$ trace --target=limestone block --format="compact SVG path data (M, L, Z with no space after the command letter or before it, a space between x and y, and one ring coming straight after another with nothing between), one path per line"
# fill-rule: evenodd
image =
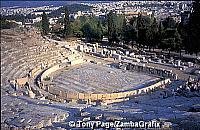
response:
M97 94L91 94L91 100L98 100Z
M84 97L85 100L90 99L90 95L92 94L88 94L86 93L85 92Z
M125 98L123 99L119 99L107 100L103 101L103 105L106 105L118 102L121 102L129 100L129 98Z
M128 55L129 55L129 51L126 51L125 54Z
M58 122L58 116L56 115L54 115L54 119L53 117L52 122Z
M188 62L188 67L192 67L193 65L193 63L192 62Z
M21 85L25 85L26 83L27 81L28 83L28 77L23 78L17 79L17 84L21 86Z
M131 94L132 91L127 91L129 92L123 92L123 97L126 97L131 96L132 92Z
M30 98L35 98L35 94L30 90L28 90L28 94Z
M177 60L177 66L181 66L181 60Z
M50 118L51 119L46 119L44 122L44 127L51 126L52 124L52 119Z
M77 100L76 99L72 99L71 102L73 103L77 103Z
M92 52L96 53L97 52L97 48L95 46L92 50Z
M65 92L63 91L59 91L59 96L64 98L65 96Z
M84 94L82 93L78 93L78 98L82 100L84 99Z
M64 120L70 115L66 113L64 114L60 117L62 121L63 120Z
M50 100L55 100L56 99L56 95L50 94L48 94L47 98Z
M13 95L11 96L17 96L17 93L15 92L11 94Z
M34 126L36 127L34 128L38 129L42 128L44 125L44 121L42 121L40 122Z
M82 59L75 59L77 60L73 60L69 63L72 65L80 64L84 62L84 60Z
M119 54L112 54L112 58L114 58L118 60L121 60L121 55Z
M118 98L118 93L112 93L111 95L111 99L115 99Z
M78 100L78 93L68 93L67 95L67 99L74 99Z
M103 100L110 99L110 94L103 94L102 100L103 98Z
M103 94L97 94L97 96L98 100L102 100Z
M84 50L84 49L83 45L79 45L78 47L77 45L77 50L81 52L85 51Z
M135 90L134 90L130 92L130 95L136 95L137 91Z
M46 96L43 96L38 99L40 100L46 100L45 97Z

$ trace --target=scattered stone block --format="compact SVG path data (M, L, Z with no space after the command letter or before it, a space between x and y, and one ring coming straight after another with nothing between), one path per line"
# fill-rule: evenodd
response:
M192 67L193 65L193 63L192 62L188 62L188 67Z

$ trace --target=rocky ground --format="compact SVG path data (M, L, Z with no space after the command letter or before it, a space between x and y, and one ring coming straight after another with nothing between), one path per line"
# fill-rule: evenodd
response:
M56 47L43 42L45 41L35 28L28 29L22 28L15 28L13 29L7 29L1 30L1 128L9 129L10 128L20 127L21 129L26 127L29 128L39 128L48 126L55 122L61 121L67 118L70 112L64 109L65 107L64 103L60 106L55 103L51 104L48 100L31 99L25 95L20 95L24 93L23 88L19 91L15 91L9 84L8 80L12 80L18 78L26 76L29 70L39 63L40 58L42 57L41 54L44 50L41 49L47 48L45 49ZM38 49L35 48L39 48L38 53L33 51ZM34 57L37 53L38 57ZM50 47L44 47L48 45ZM32 59L28 57L32 57Z
M8 80L18 77L22 77L26 75L28 70L36 65L37 61L33 62L31 59L27 58L25 54L29 52L28 48L40 46L46 46L41 35L36 33L38 31L15 28L17 29L1 30L1 103L1 128L6 129L20 127L20 129L27 127L31 128L58 129L69 129L69 121L75 121L79 120L86 121L95 121L93 120L110 121L118 120L125 121L134 121L143 120L148 121L153 119L155 120L167 122L172 126L177 128L192 129L196 130L200 128L200 109L199 111L200 103L200 95L199 91L193 92L186 95L173 95L172 90L177 88L183 83L182 79L187 79L189 75L182 72L182 71L167 67L167 69L173 69L173 71L179 74L179 81L174 82L165 89L160 89L154 92L148 94L130 98L130 100L124 102L107 105L89 105L78 102L60 103L47 100L42 98L34 99L21 95L21 90L16 91L9 85ZM130 81L141 82L137 84L153 78L146 76L140 75L140 79L136 79L138 75L134 74L132 78L122 74L121 78L126 81ZM121 80L111 76L113 78L117 81L108 82L111 86L116 83L121 83ZM96 76L92 71L90 76L97 78L101 73L97 71ZM108 57L106 62L101 59L97 59L97 61L104 63L111 61ZM102 67L103 74L107 76L107 71ZM86 58L96 60L96 58L86 55ZM156 67L160 67L162 65L153 64L149 64ZM105 81L102 79L107 77L101 77L102 81L100 83ZM114 71L115 75L119 72L118 71ZM108 74L112 74L110 69ZM163 96L165 92L168 96ZM86 75L85 80L88 80ZM162 66L164 68L167 66Z
M58 126L65 129L72 128L69 123L71 121L77 122L78 121L104 121L102 122L111 121L119 121L124 122L133 121L147 121L156 120L160 122L163 126L168 127L180 129L183 128L185 129L196 130L200 128L200 103L199 105L200 99L200 92L190 93L190 97L181 96L176 95L172 95L172 89L176 89L176 87L183 83L181 81L177 81L164 89L159 89L154 92L145 95L141 95L136 97L131 97L131 99L127 101L119 103L115 103L108 105L103 106L99 105L90 105L86 107L83 103L81 107L77 102L67 104L67 107L74 106L74 111L70 113L68 118L63 122L54 123L51 128ZM168 97L163 97L164 90L167 93Z

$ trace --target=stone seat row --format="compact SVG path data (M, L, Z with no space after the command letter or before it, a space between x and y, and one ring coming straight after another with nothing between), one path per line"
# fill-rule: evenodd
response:
M64 61L63 55L62 57L60 56L56 56L52 57L49 57L49 59L44 58L46 59L37 60L39 59L35 60L32 60L31 64L35 64L34 66L38 66L36 64L40 63L38 64L41 64L42 63L47 66L44 67L48 67L51 66L55 64L58 64L62 62L63 59ZM23 78L17 79L16 80L12 80L12 82L18 84L20 86L21 86L25 85L26 81L27 83L28 81L27 77ZM26 64L30 64L30 62L26 62ZM34 73L36 72L32 72L30 73ZM34 68L33 71L35 71ZM45 64L43 63L46 62ZM41 71L40 68L39 70Z

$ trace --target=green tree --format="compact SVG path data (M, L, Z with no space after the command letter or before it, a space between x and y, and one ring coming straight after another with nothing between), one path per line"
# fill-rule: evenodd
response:
M103 37L103 28L101 23L99 22L101 21L98 21L96 31L96 39L97 41L101 41Z
M50 31L49 26L49 22L47 16L45 12L43 12L42 17L42 33L43 35L47 35L49 32Z
M147 41L146 41L149 48L150 51L152 47L154 49L158 44L158 25L155 17L153 17L152 16L150 25L147 29Z
M122 29L123 31L122 27L123 28L124 15L118 15L115 13L112 12L114 11L110 11L107 16L108 28L108 39L111 44L115 43L113 42L119 43L121 35L122 35Z
M115 18L113 11L110 11L107 16L108 24L108 39L111 44L114 42L117 37L117 33L116 35L117 32L116 27L114 20L114 16Z
M130 19L129 23L131 23L129 24L135 27L137 26L137 17L135 17L134 16Z
M122 28L122 33L121 37L123 37L121 39L126 43L128 43L130 40L128 35L127 35L129 31L128 30L128 26L126 22L126 20L124 17Z
M160 22L158 28L158 44L159 48L165 49L164 48L162 40L164 39L164 28L162 22Z
M34 26L40 30L42 30L42 22L41 21L39 22L34 23Z
M16 23L12 22L10 22L1 16L0 17L1 17L0 22L0 29L8 29L13 28L18 26Z
M163 49L164 50L168 50L169 52L169 56L171 51L176 51L180 53L180 58L181 56L181 51L183 47L182 40L182 38L179 32L181 28L180 29L180 25L176 23L173 19L174 18L168 17L162 22L160 22L158 29L158 37L159 47Z
M87 22L81 27L81 31L82 31L87 40L92 41L96 41L100 42L102 40L103 36L103 30L102 25L100 21L94 17L89 17L91 18L88 18Z
M82 37L83 35L83 33L82 33L79 19L76 19L75 21L71 23L71 30L74 35L78 37Z
M164 29L170 28L174 28L173 29L177 27L176 21L171 17L167 17L163 22Z
M169 55L170 55L170 51L179 51L180 53L180 57L181 57L182 41L181 37L177 29L175 29L169 28L165 30L163 38L161 44L162 42L161 48L163 49L167 49L169 51Z
M71 29L69 17L69 12L67 7L65 7L65 9L64 14L65 12L64 21L64 27L63 34L64 38L68 37L70 35L71 31Z
M199 51L200 53L200 1L196 1L194 2L193 3L193 9L189 19L189 44L191 44L187 46L189 46L188 49L189 49L188 51L192 53L196 53L196 56Z
M181 36L178 31L177 29L174 34L175 41L176 45L175 43L175 49L174 50L179 52L179 56L181 59L181 51L183 48L182 40Z
M125 22L126 24L126 20L124 15L116 15L115 13L114 17L115 15L114 20L115 23L116 27L115 25L116 29L117 37L117 41L119 41L122 34L123 26Z
M177 28L179 33L182 40L182 49L185 49L187 53L188 50L188 46L187 48L189 41L189 39L188 34L189 36L188 31L188 23L184 24L182 21L180 24L179 22L178 28ZM181 53L180 56L181 58Z
M144 46L149 44L148 43L147 41L149 36L148 35L148 30L150 26L151 21L149 17L145 16L143 16L140 14L139 14L137 22L138 36L138 40L139 46L140 48L142 44L143 46L143 50L144 48Z
M175 38L166 38L166 40L165 38L162 42L165 44L163 45L165 49L169 51L169 56L170 54L170 53L173 49L174 50L176 43L175 42Z
M133 22L131 22L127 23L125 18L124 17L124 22L122 28L122 39L125 43L126 44L132 43L131 44L133 49L133 43L135 42L132 42L137 40L137 31L134 25L133 26Z
M83 33L87 40L91 41L94 34L94 30L92 28L91 24L88 22L84 24L81 30L82 30Z

